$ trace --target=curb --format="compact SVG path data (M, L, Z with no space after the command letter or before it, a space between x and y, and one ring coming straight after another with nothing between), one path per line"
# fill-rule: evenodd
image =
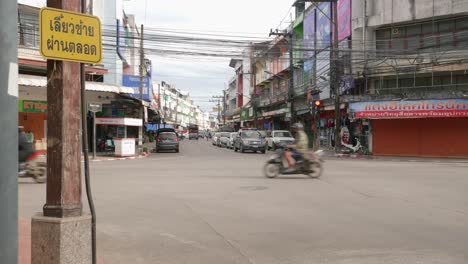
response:
M358 154L336 154L333 156L331 157L344 158L361 159L377 159L373 156Z
M400 162L412 162L433 163L459 163L468 164L468 159L443 159L429 158L409 157L405 157L377 156L357 154L330 154L321 156L324 158L337 159L349 159L372 160L377 161Z
M149 154L142 154L144 155L140 155L137 157L107 157L109 158L101 157L97 157L97 159L94 159L90 158L89 161L92 162L98 162L109 161L126 160L133 160L145 158L149 156ZM83 157L81 161L82 162L84 162Z

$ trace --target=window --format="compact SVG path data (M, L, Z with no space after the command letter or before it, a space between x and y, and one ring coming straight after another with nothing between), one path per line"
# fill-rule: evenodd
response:
M393 51L410 50L431 49L435 48L446 49L450 49L463 47L467 47L468 37L468 17L449 20L442 20L420 24L408 25L409 26L380 29L376 31L376 46L377 50L384 51L390 50Z
M31 47L37 47L39 46L38 29L36 25L28 24L23 24L21 25L22 29L23 39L24 42L22 43L26 46Z
M406 88L413 87L414 81L412 78L407 78L409 79L400 79L399 82L399 87L404 88Z
M428 87L426 86L432 85L432 83L431 78L423 77L419 78L416 78L416 86L419 87Z
M442 21L438 23L438 32L447 32L454 31L455 27L454 26L454 21L452 20L448 21Z
M458 30L468 30L468 18L461 18L456 20L456 24L455 28Z
M431 34L437 31L435 28L434 27L436 26L435 24L433 28L433 23L424 23L426 24L422 24L422 33L425 34Z
M257 139L261 138L261 136L259 132L255 131L243 131L245 132L241 132L241 138L248 138Z
M454 82L458 83L457 84L457 87L458 89L462 89L468 91L468 74L466 74L462 75L454 76Z
M274 133L274 137L292 137L290 133L291 132L286 131L282 131L280 132L276 132Z

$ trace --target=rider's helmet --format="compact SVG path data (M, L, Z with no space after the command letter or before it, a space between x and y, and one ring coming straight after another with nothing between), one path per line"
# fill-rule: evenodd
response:
M291 130L297 130L295 131L299 130L303 130L304 128L304 126L300 123L297 123L293 124L291 128L293 129Z
M294 123L291 127L291 132L292 132L295 137L297 133L297 132L303 130L304 128L302 124L300 123Z

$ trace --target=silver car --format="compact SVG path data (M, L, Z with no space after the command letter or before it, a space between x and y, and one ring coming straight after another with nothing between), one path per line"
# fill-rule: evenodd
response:
M233 149L234 147L234 140L236 137L237 133L235 132L231 133L230 134L229 139L227 147L229 149Z
M272 150L276 149L278 145L283 144L293 144L295 140L291 133L289 131L285 130L274 130L270 133L272 134L268 133L267 140L267 148Z
M212 145L218 145L218 141L220 136L220 134L218 131L216 134L215 132L212 138Z
M228 147L230 138L230 132L221 132L218 142L219 142L218 146L221 147Z

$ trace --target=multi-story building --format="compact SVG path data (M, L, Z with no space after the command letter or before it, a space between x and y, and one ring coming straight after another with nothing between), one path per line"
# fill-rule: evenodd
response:
M339 108L343 142L354 144L359 140L369 152L378 155L436 156L468 156L468 142L459 142L468 126L468 64L466 60L468 49L468 2L449 0L434 1L430 0L413 1L383 0L337 0L338 22L332 23L334 6L328 2L305 4L295 0L296 18L290 30L293 37L294 71L293 75L294 91L293 109L304 112L302 120L311 119L312 130L316 129L320 137L320 147L334 146L335 108L335 96L338 91L341 96ZM332 59L332 27L334 23L338 26L339 56L337 60ZM312 99L321 100L320 113L315 118L306 112L306 106ZM336 74L340 85L334 88ZM296 112L297 117L301 116L301 112Z
M430 0L412 1L381 1L352 0L353 65L352 70L356 84L343 99L349 103L350 120L354 120L357 128L352 130L353 135L368 135L369 150L376 155L441 156L468 156L468 141L463 139L468 128L468 50L468 1L445 0L435 1Z
M289 67L289 45L288 40L284 37L278 37L271 42L259 43L251 46L251 51L250 67L252 74L250 79L251 87L250 92L251 100L251 107L246 107L242 114L246 120L254 122L245 122L250 126L256 127L260 129L270 130L273 129L284 129L288 127L291 116L290 107L288 103L288 91L290 74Z
M199 107L194 105L194 103L189 94L178 89L173 85L163 81L160 83L154 83L153 85L158 88L153 88L154 93L159 95L156 96L160 102L159 112L161 113L161 123L177 129L184 130L188 128L189 124L196 124L202 127L204 120L203 122L204 112Z
M235 70L234 76L229 80L227 88L224 93L224 117L227 126L233 129L239 129L241 120L240 116L243 105L244 78L243 77L243 61L239 59L231 59L229 66Z

